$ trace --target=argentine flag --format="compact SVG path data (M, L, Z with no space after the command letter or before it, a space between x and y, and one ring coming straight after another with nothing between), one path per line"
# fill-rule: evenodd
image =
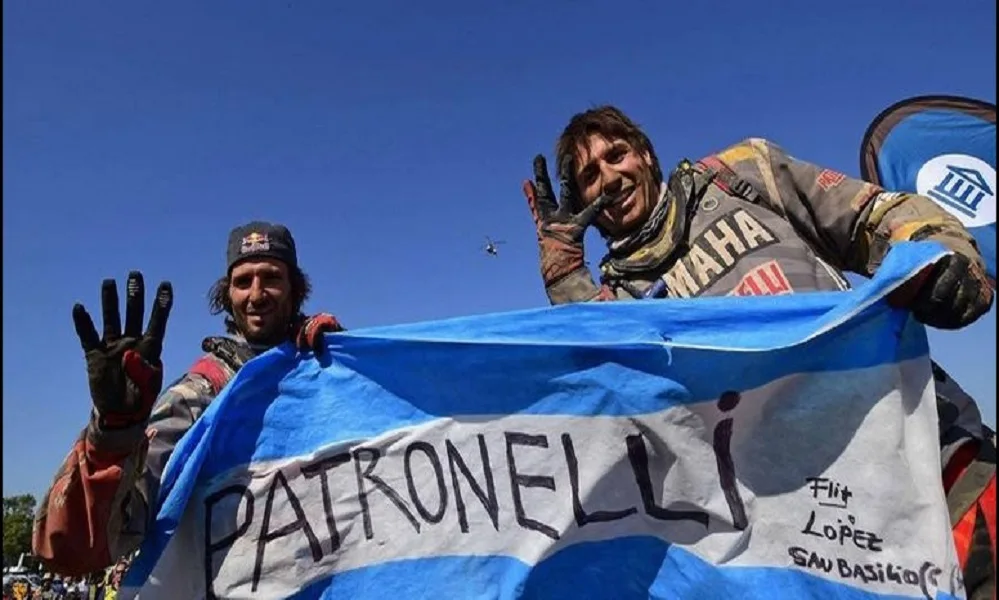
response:
M120 592L122 598L466 599L809 598L961 598L963 593L941 481L936 408L925 330L905 312L888 308L885 295L944 252L937 244L903 244L892 250L876 278L854 291L787 296L582 304L353 331L326 337L331 357L322 361L280 346L246 364L179 444L166 469L156 521Z

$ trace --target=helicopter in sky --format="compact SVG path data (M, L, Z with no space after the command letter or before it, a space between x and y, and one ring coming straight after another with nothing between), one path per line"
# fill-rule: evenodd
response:
M483 247L483 249L488 255L493 256L498 256L498 246L505 243L504 241L500 240L494 241L488 236L486 236L486 243Z

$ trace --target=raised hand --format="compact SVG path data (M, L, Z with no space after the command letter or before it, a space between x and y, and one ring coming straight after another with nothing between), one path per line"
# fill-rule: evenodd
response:
M172 285L164 281L158 287L147 329L142 331L144 307L144 282L141 272L131 271L127 279L125 325L122 331L118 294L115 279L103 280L101 295L102 303L103 337L99 335L89 314L80 303L73 306L73 321L85 354L91 397L98 416L98 426L105 429L119 429L146 422L163 385L163 373L161 355L167 320L173 301Z
M534 181L524 181L522 188L530 209L536 228L540 251L542 276L546 286L552 285L570 273L584 266L584 250L583 245L586 228L594 221L599 213L611 200L611 196L603 195L590 205L577 213L573 212L579 204L574 183L574 167L572 155L564 157L559 166L560 189L559 198L556 202L544 157L538 154L533 161Z

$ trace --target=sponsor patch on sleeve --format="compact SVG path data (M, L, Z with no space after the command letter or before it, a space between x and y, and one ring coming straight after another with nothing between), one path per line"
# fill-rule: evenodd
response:
M839 185L846 179L845 175L839 172L828 169L821 171L816 180L817 184L822 190L827 191Z

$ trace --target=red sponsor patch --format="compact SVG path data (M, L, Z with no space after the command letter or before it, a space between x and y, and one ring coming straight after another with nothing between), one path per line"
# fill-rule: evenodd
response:
M824 169L818 176L816 180L819 187L825 191L827 191L843 182L847 178L844 174L828 169Z
M743 277L729 295L742 296L769 296L791 294L793 290L785 274L777 261L773 260L752 270Z

